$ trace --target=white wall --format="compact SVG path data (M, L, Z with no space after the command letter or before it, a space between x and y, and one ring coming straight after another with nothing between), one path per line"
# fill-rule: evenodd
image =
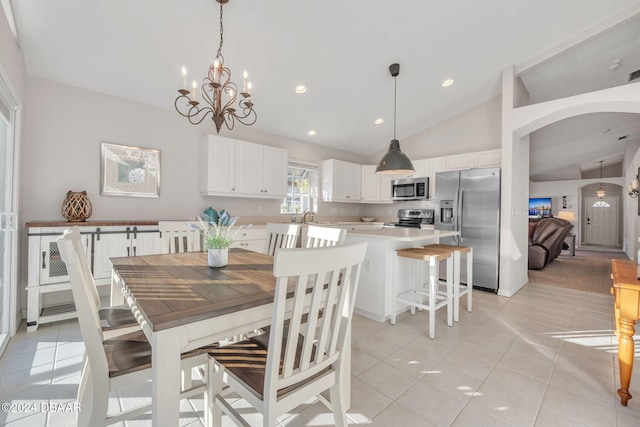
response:
M86 190L93 206L93 214L90 220L107 219L179 219L192 218L209 205L217 209L226 209L235 215L258 216L258 207L262 206L262 215L278 215L281 201L267 200L209 197L199 195L198 170L199 142L203 134L214 133L213 125L193 126L171 109L163 109L30 76L28 83L23 156L25 165L23 172L23 221L42 220L64 220L59 210L68 190L78 191ZM159 149L161 153L161 181L159 198L144 198L101 196L99 190L100 142L107 142ZM291 159L316 161L329 157L358 162L363 159L355 154L256 132L239 125L233 132L226 131L225 136L287 148ZM329 214L330 204L322 207ZM345 215L356 210L347 208Z
M501 99L499 96L472 108L452 118L448 119L413 136L400 140L401 149L411 159L421 159L479 151L497 149L501 147L500 131L501 127ZM368 157L368 164L376 164L387 150L388 147ZM389 143L392 138L389 134Z

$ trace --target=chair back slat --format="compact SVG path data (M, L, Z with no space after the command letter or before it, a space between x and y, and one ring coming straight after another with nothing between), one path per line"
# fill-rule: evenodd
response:
M276 252L274 264L274 274L277 278L264 389L266 398L275 398L277 391L314 376L337 361L345 344L362 263L366 252L366 242L356 244L306 249L282 249ZM286 333L286 345L281 344ZM288 293L294 296L287 300Z
M323 227L310 225L307 229L307 238L305 246L306 248L331 246L342 245L346 238L346 229Z
M196 224L185 221L159 221L158 225L161 237L163 241L163 253L171 253L194 252L201 251L202 247L201 236Z
M298 235L300 230L299 224L286 224L268 223L266 227L266 237L265 246L263 252L273 256L276 250L282 248L292 248L296 247Z

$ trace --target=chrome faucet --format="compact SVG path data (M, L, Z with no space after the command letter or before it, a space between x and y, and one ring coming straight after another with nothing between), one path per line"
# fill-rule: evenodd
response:
M308 214L312 215L312 219L313 221L313 216L316 213L310 210L311 209L306 209L304 212L302 219L302 224L305 224L306 222L306 218L307 214Z

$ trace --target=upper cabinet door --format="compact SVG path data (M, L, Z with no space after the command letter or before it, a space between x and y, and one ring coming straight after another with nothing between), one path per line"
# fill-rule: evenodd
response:
M243 141L236 141L236 192L244 194L261 194L262 149L261 145Z
M200 165L200 189L201 193L209 193L213 192L224 193L233 193L235 190L235 179L236 141L232 139L210 135L206 135L201 142Z
M380 201L381 179L381 175L375 175L376 165L362 165L362 192L361 196L362 201Z
M274 197L284 197L286 193L288 158L288 154L287 150L275 147L267 146L263 146L262 177L262 186L261 191L265 196Z

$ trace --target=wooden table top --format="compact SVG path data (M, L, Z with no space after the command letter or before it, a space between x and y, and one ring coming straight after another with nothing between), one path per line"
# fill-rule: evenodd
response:
M614 259L612 261L612 276L614 287L618 287L627 288L640 291L640 280L638 280L639 266L635 261Z
M225 268L210 268L207 264L207 253L203 252L112 258L113 269L131 293L152 331L158 331L274 302L275 278L272 273L274 258L268 255L239 249L230 249L228 263Z

